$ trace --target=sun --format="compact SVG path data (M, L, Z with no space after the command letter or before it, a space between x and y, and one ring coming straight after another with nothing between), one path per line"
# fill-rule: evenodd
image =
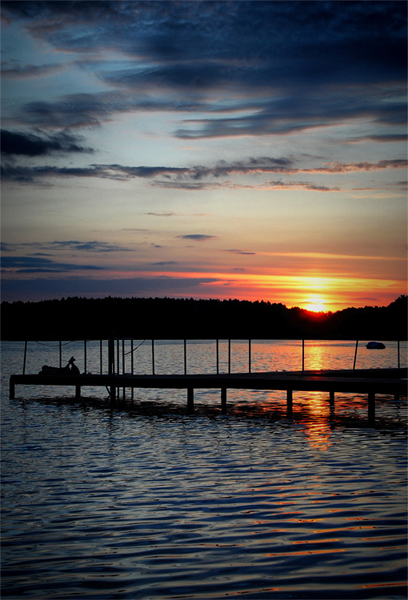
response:
M305 309L311 312L317 312L315 313L323 312L327 312L328 310L326 305L323 299L315 297L316 298L311 298L307 300L305 305Z

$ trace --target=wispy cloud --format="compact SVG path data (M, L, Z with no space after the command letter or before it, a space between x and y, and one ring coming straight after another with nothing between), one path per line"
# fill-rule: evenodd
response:
M2 258L2 262L1 265L3 274L8 273L28 274L45 273L50 273L59 274L74 271L99 271L104 269L104 267L95 265L85 264L77 264L57 262L47 258L36 256L7 256Z
M82 145L82 136L76 136L67 131L63 131L51 133L27 132L17 132L5 130L1 130L1 153L9 157L23 156L32 157L42 156L59 153L59 154L76 153L92 153L93 149Z
M184 235L181 235L177 236L178 238L195 241L199 242L203 242L208 241L214 239L216 239L216 236L203 234L188 234Z
M14 61L7 62L3 60L1 67L1 75L3 78L18 79L23 79L46 76L59 73L65 69L65 67L59 64L48 64L38 65L30 64L22 66Z
M204 180L213 178L218 179L229 176L249 175L257 178L270 173L283 174L289 176L300 174L328 174L326 175L401 169L405 169L408 163L407 159L398 159L350 163L332 162L311 168L294 167L294 159L262 157L258 158L250 158L245 161L229 163L223 161L213 166L174 167L168 166L124 166L116 164L92 164L87 167L23 166L7 163L2 165L2 179L24 183L53 178L97 178L124 181L140 178L149 180L152 186L191 190L218 189L224 187L269 187L287 189L292 188L316 191L339 191L338 187L323 186L309 182L293 182L271 181L255 185L235 183L228 180L220 182ZM44 145L44 153L52 151L47 144L34 144L33 150L30 144L25 145L21 141L21 147L15 146L15 153L42 151ZM150 216L173 216L172 211L159 213L149 212ZM163 180L154 179L159 176L167 178ZM10 144L8 150L10 154L13 150ZM69 151L76 151L74 147Z
M45 242L6 243L2 245L2 252L15 252L24 249L47 251L57 251L61 250L66 251L99 253L124 252L133 251L130 247L110 243L101 241L89 241L67 240L55 240L57 241Z

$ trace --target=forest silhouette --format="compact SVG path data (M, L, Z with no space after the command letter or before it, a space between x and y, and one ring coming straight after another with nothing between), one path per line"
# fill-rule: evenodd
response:
M280 303L238 300L154 298L120 298L116 297L96 298L69 297L65 299L34 302L1 302L2 340L47 340L106 339L110 337L142 339L318 339L407 340L407 330L408 296L403 295L385 307L348 308L332 313L314 313L297 307L289 308Z

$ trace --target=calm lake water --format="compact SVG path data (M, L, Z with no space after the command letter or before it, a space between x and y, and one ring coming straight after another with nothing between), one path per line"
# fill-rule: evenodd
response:
M84 398L75 402L72 388L51 389L17 385L15 401L8 398L9 374L23 372L24 343L2 342L2 598L71 599L215 599L235 597L253 599L406 599L407 499L407 398L376 395L376 425L367 421L367 399L364 395L336 394L335 406L330 406L328 394L293 392L293 413L287 417L285 392L228 391L228 415L221 415L219 390L195 391L196 413L187 415L185 390L137 390L115 409L109 406L106 389L83 388ZM251 371L301 369L301 341L251 342ZM353 367L355 342L313 342L305 342L305 369ZM184 346L182 342L155 342L154 365L155 373L184 373ZM61 344L62 364L74 354L81 372L100 372L99 342ZM216 372L216 342L197 342L187 344L187 372ZM356 368L397 367L397 342L386 342L386 351L367 351L361 341L357 355ZM38 372L44 364L59 366L60 345L29 342L25 372ZM219 372L249 371L248 342L232 342L230 367L226 341L219 345ZM129 341L120 352L125 355L125 372L152 373L152 343L142 343L132 354ZM400 364L406 366L406 343L400 345ZM105 350L102 357L102 370L107 369Z

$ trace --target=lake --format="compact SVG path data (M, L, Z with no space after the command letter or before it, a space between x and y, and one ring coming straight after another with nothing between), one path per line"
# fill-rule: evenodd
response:
M9 374L23 372L24 342L2 342L2 598L71 599L215 599L237 597L252 599L406 599L407 499L407 397L376 396L376 426L367 421L367 396L336 393L334 408L326 393L293 392L293 413L287 416L285 392L228 390L228 415L221 414L219 390L195 390L195 414L187 415L185 390L134 390L118 407L109 406L106 389L84 387L82 400L74 400L74 390L17 386L15 400L8 399ZM155 341L153 356L151 342L138 340L120 345L121 370L148 373L184 373L212 373L217 369L216 341L188 341L185 364L183 341ZM219 343L218 370L236 372L258 371L302 369L302 342L252 340L250 358L247 340L233 340L229 357L227 340ZM81 371L98 372L107 368L106 350L99 360L99 342L28 343L26 373L37 373L44 364L65 364L73 354ZM305 341L305 369L354 367L355 341ZM385 341L386 350L368 350L359 342L356 368L397 367L398 343ZM407 365L406 342L400 346L400 364Z

